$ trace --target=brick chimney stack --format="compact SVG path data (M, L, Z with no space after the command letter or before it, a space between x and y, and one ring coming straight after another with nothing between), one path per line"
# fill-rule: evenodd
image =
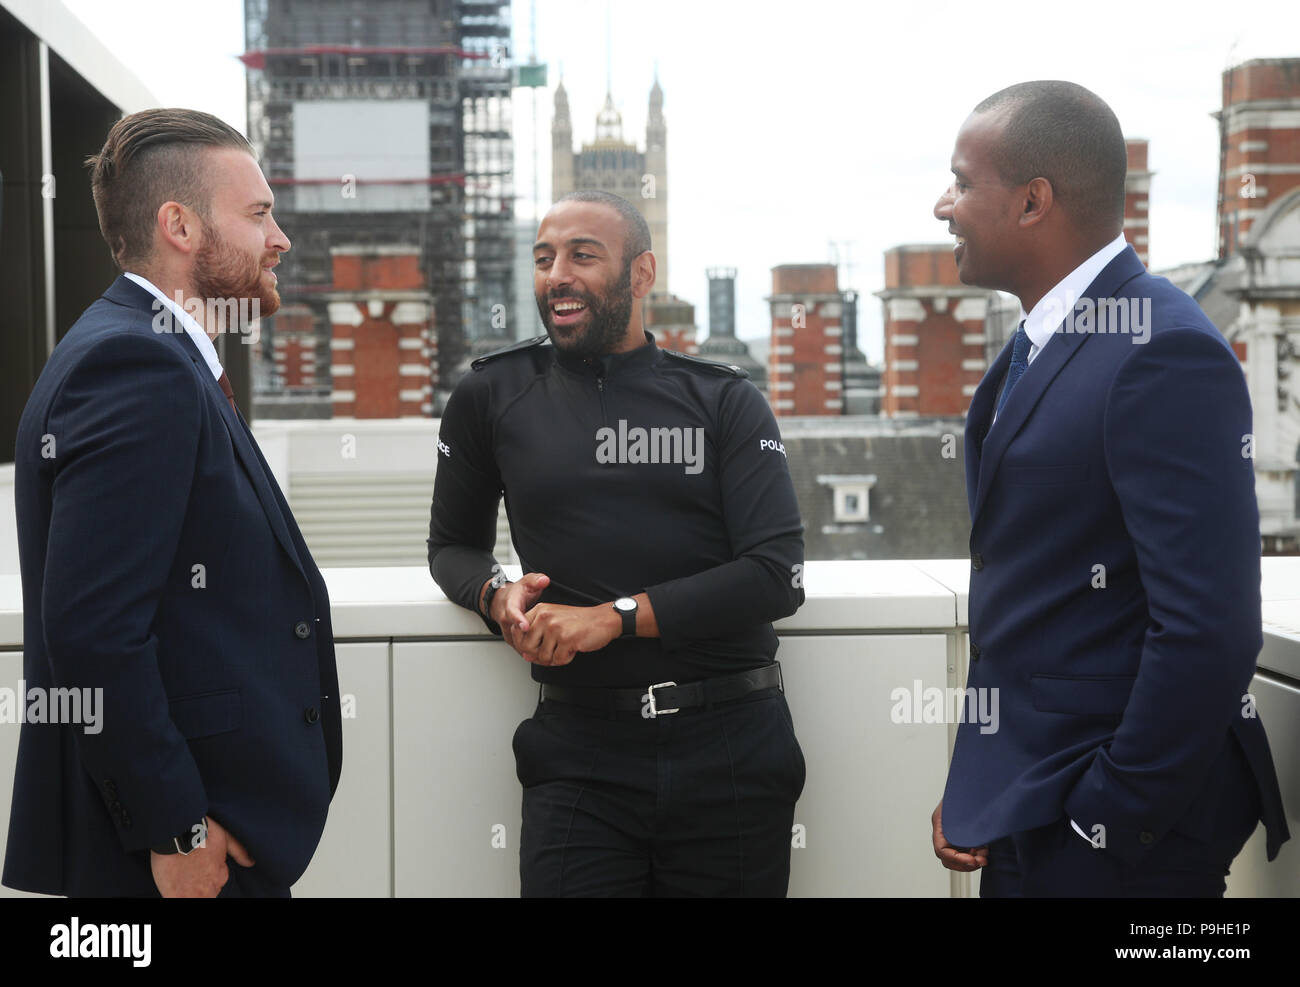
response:
M885 252L885 289L877 293L885 305L884 343L885 353L882 386L881 414L896 417L937 416L961 416L969 407L970 399L986 368L984 322L989 291L961 284L958 276L951 243L902 245Z
M768 373L768 398L776 415L838 416L843 414L843 378L842 335L843 296L838 287L836 266L831 264L790 264L772 268L772 294L769 298L772 326Z
M274 339L272 353L273 367L281 388L288 392L314 389L317 383L316 335L313 330L312 312L306 305L292 304L282 306L276 315Z
M1147 139L1127 138L1126 143L1128 167L1125 183L1125 195L1123 227L1125 236L1144 265L1149 265L1149 191L1153 172L1148 169L1148 143Z
M329 299L334 417L369 418L431 417L433 392L432 299L425 287L418 248L403 246L333 247L334 286Z
M1258 216L1300 183L1300 58L1249 60L1222 72L1222 109L1214 115L1219 120L1222 137L1219 182L1218 255L1221 260L1236 252Z

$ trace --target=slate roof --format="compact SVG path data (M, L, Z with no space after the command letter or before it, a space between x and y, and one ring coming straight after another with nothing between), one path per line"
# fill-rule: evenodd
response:
M803 522L806 559L896 559L965 558L969 553L969 517L964 478L964 422L960 419L890 419L848 416L837 418L778 418ZM852 477L866 475L876 477L868 496L869 516L865 522L836 522L834 518L834 487L823 480L835 476ZM955 457L944 458L945 436L953 436L947 445Z

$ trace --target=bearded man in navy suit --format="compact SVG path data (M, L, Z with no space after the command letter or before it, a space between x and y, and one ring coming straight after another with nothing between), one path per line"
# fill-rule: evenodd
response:
M1251 406L1241 366L1219 331L1187 295L1146 270L1122 236L1127 148L1111 108L1087 89L1065 82L1030 82L1007 88L979 104L958 133L951 164L955 180L933 211L956 237L955 258L962 282L1014 293L1022 305L1020 325L973 395L965 432L968 497L972 516L968 688L998 695L1000 729L986 734L975 721L960 724L944 796L932 816L933 848L945 867L963 872L982 868L980 896L1222 896L1230 863L1262 818L1270 861L1289 835L1267 739L1248 692L1261 644L1260 541L1251 447Z
M24 605L24 677L38 695L66 689L102 698L96 724L27 721L22 725L3 878L10 888L71 896L286 896L314 854L341 771L341 723L328 593L286 502L241 414L213 343L219 332L243 330L246 318L273 314L279 302L273 268L290 243L271 216L272 194L244 136L213 116L186 110L149 110L116 122L93 165L92 185L102 233L123 273L69 330L50 356L25 407L16 439L15 492Z

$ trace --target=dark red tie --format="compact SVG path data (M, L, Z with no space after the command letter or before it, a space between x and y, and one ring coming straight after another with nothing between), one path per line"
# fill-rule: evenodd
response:
M224 369L218 381L218 382L224 394L228 400L233 411L237 413L237 409L233 389Z

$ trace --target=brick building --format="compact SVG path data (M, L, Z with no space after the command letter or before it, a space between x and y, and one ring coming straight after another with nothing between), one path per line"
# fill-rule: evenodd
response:
M1126 141L1127 159L1127 172L1125 182L1125 197L1123 229L1126 238L1144 265L1149 265L1149 193L1153 172L1148 169L1148 140L1129 137Z
M386 0L378 4L349 0L244 0L246 50L239 56L247 69L248 136L275 194L277 219L294 243L278 270L283 301L312 313L318 386L276 389L281 374L274 355L294 352L305 336L280 347L273 340L285 327L280 312L266 319L263 329L273 341L260 368L253 368L253 400L247 406L256 417L327 418L336 410L332 390L349 390L348 385L330 379L334 325L328 311L335 247L359 244L397 245L416 249L441 339L440 406L474 354L510 341L503 316L513 312L514 196L513 177L511 15L510 0Z
M644 302L644 326L654 334L658 347L689 354L697 354L699 350L696 339L695 308L690 302L675 296L652 293Z
M312 391L318 386L317 369L317 343L312 312L307 305L293 304L282 307L278 312L272 354L276 390L292 393L301 389Z
M877 294L885 308L881 414L897 417L930 417L963 415L986 368L984 326L989 293L986 289L963 285L958 278L951 243L896 246L885 254L885 288Z
M419 250L410 246L333 247L334 290L329 295L328 309L332 332L331 345L333 382L332 401L334 417L377 418L430 417L433 411L432 396L436 385L431 297L425 285Z
M1216 114L1221 136L1217 258L1160 272L1190 294L1225 336L1243 364L1253 409L1252 448L1264 554L1300 554L1300 390L1293 381L1300 380L1300 187L1300 58L1250 60L1225 70L1222 75L1223 106Z
M776 416L808 415L819 416L843 414L843 293L839 290L836 265L831 264L788 264L772 268L772 293L769 297L772 323L768 370L768 398Z
M1219 221L1218 257L1222 260L1240 249L1255 221L1293 189L1300 187L1300 58L1249 60L1222 72L1222 107L1215 115L1220 127Z

